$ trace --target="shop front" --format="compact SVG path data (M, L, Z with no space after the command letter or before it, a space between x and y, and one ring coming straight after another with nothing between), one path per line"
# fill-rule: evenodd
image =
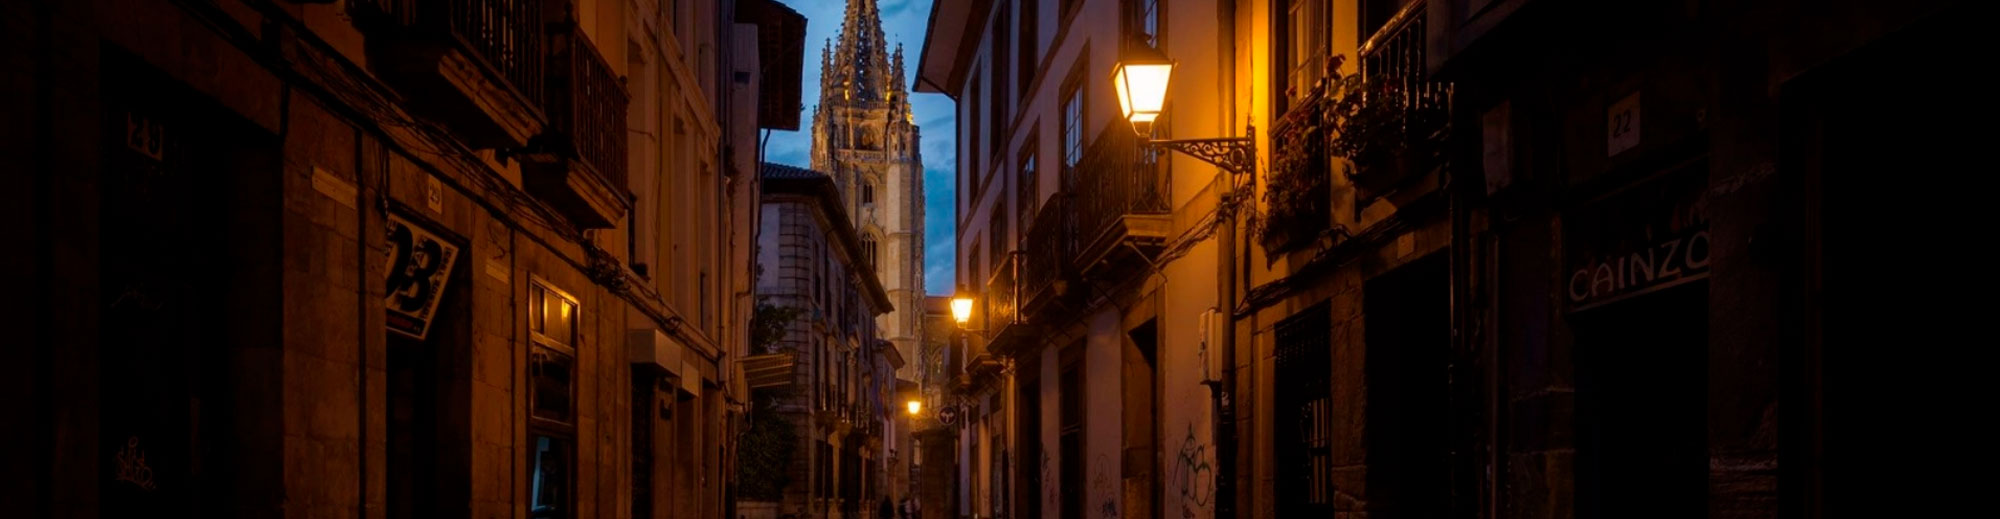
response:
M1574 344L1575 377L1576 517L1688 517L1704 515L1707 490L1706 440L1709 265L1711 246L1705 197L1707 174L1705 159L1695 159L1586 203L1564 214L1562 291Z

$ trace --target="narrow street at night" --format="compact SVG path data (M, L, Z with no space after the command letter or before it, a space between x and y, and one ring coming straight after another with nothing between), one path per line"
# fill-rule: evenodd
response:
M1948 501L1990 493L1976 477L1981 391L1945 386L1991 379L1959 352L1984 351L1984 211L1983 23L1965 0L0 0L0 286L14 288L0 387L9 408L0 516L33 518L692 519L1797 519L1962 516Z

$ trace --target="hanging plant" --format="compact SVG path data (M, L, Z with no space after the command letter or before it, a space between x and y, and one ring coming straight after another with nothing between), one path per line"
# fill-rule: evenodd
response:
M1327 115L1334 130L1328 149L1335 156L1347 158L1354 165L1347 173L1358 186L1374 191L1385 190L1412 174L1429 170L1442 160L1449 116L1450 87L1446 84L1422 81L1391 75L1376 77L1355 75L1338 78L1341 94L1333 103Z
M1336 165L1360 188L1377 192L1389 189L1412 173L1427 171L1442 160L1449 116L1450 86L1394 76L1374 77L1342 74L1338 71L1346 56L1329 58L1325 79L1274 125L1272 161L1264 197L1268 213L1256 233L1265 249L1274 254L1292 251L1311 243L1330 227L1330 177Z

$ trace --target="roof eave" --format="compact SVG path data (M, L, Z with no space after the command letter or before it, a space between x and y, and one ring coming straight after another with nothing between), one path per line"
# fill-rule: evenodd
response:
M917 92L942 93L955 98L957 93L948 86L961 84L969 69L972 54L977 50L983 31L977 30L983 28L992 10L992 0L972 0L956 2L934 2L926 30L926 40L919 58ZM941 33L940 27L949 29ZM941 37L950 41L940 41Z

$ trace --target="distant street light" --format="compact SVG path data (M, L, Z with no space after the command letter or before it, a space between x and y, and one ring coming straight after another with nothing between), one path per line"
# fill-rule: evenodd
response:
M921 411L921 401L914 399L906 401L907 413L913 416L919 415Z

